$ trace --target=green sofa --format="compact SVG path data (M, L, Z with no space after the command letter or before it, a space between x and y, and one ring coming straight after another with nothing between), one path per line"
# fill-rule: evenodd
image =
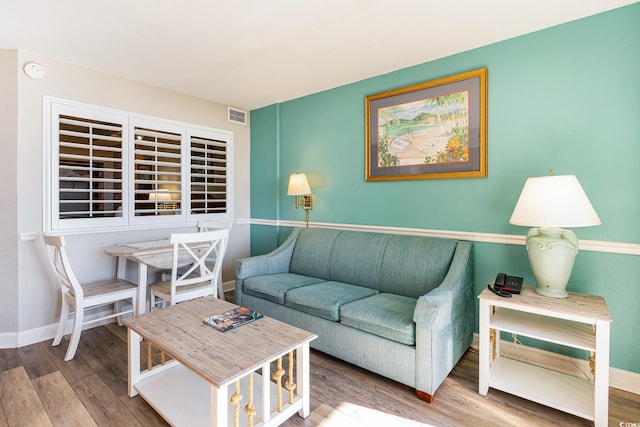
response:
M431 402L437 389L471 344L474 325L473 243L448 239L321 228L295 229L282 245L269 254L236 260L235 303L317 334L319 338L310 343L313 348L414 388L421 399Z

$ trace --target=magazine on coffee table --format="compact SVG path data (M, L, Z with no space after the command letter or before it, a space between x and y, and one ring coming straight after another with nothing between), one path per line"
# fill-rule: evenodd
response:
M207 324L214 328L223 332L233 329L256 320L263 317L261 313L252 311L245 307L239 307L219 314L215 314L204 318L203 323Z

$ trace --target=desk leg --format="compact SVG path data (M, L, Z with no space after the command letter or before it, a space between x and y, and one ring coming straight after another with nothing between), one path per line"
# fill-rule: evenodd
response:
M211 411L210 418L212 427L228 426L228 415L227 411L228 407L228 390L229 386L224 386L220 389L211 384L210 388L211 402Z
M117 279L124 280L126 279L126 261L127 261L126 257L122 256L118 256L117 258L117 262L116 275Z
M297 373L297 380L298 394L302 399L302 408L298 413L300 417L307 418L310 413L310 355L309 344L308 342L297 349L296 357L297 367L296 365Z
M135 397L138 393L134 386L140 381L140 343L141 339L140 335L128 327L128 391L130 397Z
M138 265L138 313L142 314L146 312L147 290L147 286L148 276L147 278L148 270L146 263L139 262Z

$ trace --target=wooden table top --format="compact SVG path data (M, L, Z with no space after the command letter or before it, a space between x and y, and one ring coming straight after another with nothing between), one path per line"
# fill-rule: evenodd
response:
M519 308L527 312L553 316L588 323L592 323L595 321L602 321L611 322L610 314L604 299L600 296L568 292L569 296L566 298L554 298L545 296L535 293L534 287L528 286L523 286L521 294L515 294L510 298L501 297L495 294L486 288L478 295L478 299L488 301L493 305L500 307L511 308Z
M167 250L173 247L168 238L167 239L163 239L151 241L123 243L111 246L105 249L105 252L114 255L134 256L140 254L146 254L166 251Z
M255 370L266 363L316 338L317 335L268 317L264 317L226 332L221 332L202 322L202 318L234 309L236 305L211 296L193 300L125 319L124 324L168 353L181 363L219 388Z
M170 269L172 266L174 245L169 242L169 239L141 242L124 243L108 247L103 251L109 255L130 258L153 267L161 269ZM188 265L195 260L181 248L179 256L179 266ZM202 254L205 249L209 247L209 242L189 244L195 254Z

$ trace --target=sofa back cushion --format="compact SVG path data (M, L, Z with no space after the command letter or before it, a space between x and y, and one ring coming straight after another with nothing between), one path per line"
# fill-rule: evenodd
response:
M416 298L427 293L436 287L442 282L448 271L456 248L457 240L448 239L402 235L392 235L386 247L381 267L379 292L390 293Z
M342 231L336 239L330 259L329 280L346 283L378 290L380 281L380 268L387 243L392 236L388 234L348 231Z
M324 280L328 280L329 274L329 264L332 251L335 241L340 233L340 230L330 229L303 228L300 232L295 244L290 263L289 272L319 278Z
M374 289L380 292L389 293L415 298L425 294L440 284L448 272L456 247L457 241L452 239L353 231L342 231L334 229L306 228L299 233L292 255L289 272Z

